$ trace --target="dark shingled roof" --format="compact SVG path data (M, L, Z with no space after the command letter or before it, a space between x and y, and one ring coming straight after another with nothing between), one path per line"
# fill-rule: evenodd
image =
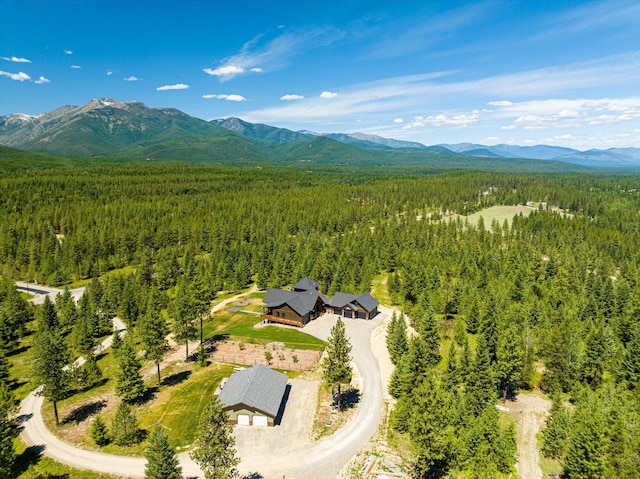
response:
M293 289L297 291L317 290L319 286L319 283L306 277L293 284Z
M336 292L336 293L329 303L329 306L341 308L348 306L352 309L358 309L353 306L353 303L357 303L362 306L362 308L369 312L373 311L379 304L377 300L367 292L358 295L340 292Z
M272 288L267 291L264 301L267 307L274 308L286 304L294 310L298 315L303 316L313 310L318 298L320 298L326 304L329 299L314 289L306 291L289 291Z
M236 372L230 376L219 395L220 401L227 407L241 404L273 417L277 416L287 385L288 377L263 365L259 364L246 369Z

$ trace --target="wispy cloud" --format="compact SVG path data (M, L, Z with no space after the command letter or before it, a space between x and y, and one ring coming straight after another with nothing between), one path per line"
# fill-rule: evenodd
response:
M133 82L140 81L140 79L135 76L128 76L130 77L126 77L123 79L124 81Z
M64 52L64 54L68 55L72 55L73 53L74 52L68 49L66 49L62 52Z
M108 76L112 76L114 72L114 71L109 69L106 71L106 75Z
M328 94L266 109L247 112L246 117L251 121L264 122L285 121L289 123L328 122L373 118L389 122L400 114L410 117L421 116L425 118L433 117L430 123L453 124L457 115L473 115L474 110L482 111L488 105L495 108L508 107L510 103L527 100L572 96L579 97L581 92L608 91L622 87L632 90L640 77L640 51L628 54L609 57L590 62L582 62L464 81L450 81L454 72L436 72L427 74L397 77L341 87L339 96L326 101ZM462 101L470 107L465 111L452 111L449 105L460 105ZM469 123L470 116L459 120ZM445 114L445 118L437 117Z
M201 98L208 99L219 99L223 100L239 102L248 100L246 98L240 95L236 94L206 94L201 96L203 97Z
M50 80L43 76L40 76L36 81L35 79L34 83L39 84L51 83L50 82Z
M78 65L74 65L76 64L72 65L69 67L72 69L82 69L82 67Z
M338 93L328 91L324 91L320 94L320 98L325 99L333 99L339 96Z
M316 28L287 31L278 30L276 36L268 40L268 34L259 35L244 44L240 52L221 61L219 66L215 68L203 68L204 73L218 77L221 82L227 81L239 75L250 73L259 73L278 70L288 65L295 56L301 55L312 49L328 45L336 41L345 34L335 28L329 27L327 28Z
M3 60L18 63L31 63L31 60L30 60L26 58L22 58L14 56L10 56L12 57L1 57Z
M22 82L23 81L30 80L31 78L29 75L23 72L13 73L2 71L0 71L0 76L4 76L8 77L13 80Z
M494 115L512 120L511 124L501 127L506 130L522 129L530 131L540 131L552 129L577 128L589 125L606 125L636 120L640 120L640 97L621 98L551 99L511 103L501 107Z
M424 49L429 46L443 43L457 34L460 29L467 28L488 15L494 14L496 6L494 2L483 1L485 2L472 2L468 5L451 9L435 15L429 11L424 13L418 12L407 22L403 24L397 24L387 29L388 33L382 35L381 39L372 45L367 56L371 58L391 58L411 55Z
M538 34L531 38L529 42L556 42L558 38L570 35L587 34L607 29L613 29L617 32L621 31L621 27L633 26L633 32L640 21L640 3L631 1L606 0L588 2L569 9L561 14L554 13L549 19L546 25L541 25Z
M305 97L303 95L293 94L286 94L282 96L281 95L280 100L285 101L296 101L303 100Z
M177 83L179 84L174 84L164 85L156 88L157 91L178 90L181 90L188 89L189 85L181 83Z

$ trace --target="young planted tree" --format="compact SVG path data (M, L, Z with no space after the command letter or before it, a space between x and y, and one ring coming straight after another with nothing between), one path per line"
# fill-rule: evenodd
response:
M110 439L108 429L105 422L101 415L97 415L91 424L89 432L90 435L95 444L99 447L102 447L108 444Z
M323 370L323 378L332 388L337 385L337 403L340 404L341 398L341 384L350 382L353 374L352 369L350 364L351 358L350 354L352 347L349 340L346 336L346 332L344 323L340 317L332 328L327 342L326 355L322 362Z
M159 388L161 383L160 368L160 364L166 354L169 350L169 345L166 337L169 332L167 324L160 312L149 306L137 325L142 345L145 351L144 357L156 364L158 384Z
M204 473L205 479L236 479L239 475L236 468L240 461L236 454L235 447L235 440L231 428L227 423L227 416L222 408L222 404L216 396L212 396L211 400L200 417L194 443L194 447L189 456L198 464Z
M170 445L167 435L163 432L160 426L156 426L149 439L150 444L145 453L146 462L144 479L182 479L182 469L179 463L175 452Z
M141 366L129 337L126 337L122 344L116 357L118 365L115 381L115 392L124 402L132 403L140 400L145 395L145 387L140 372Z
M129 404L122 400L113 419L111 429L111 434L113 442L117 445L125 446L137 443L140 437L140 432L137 419L134 414Z

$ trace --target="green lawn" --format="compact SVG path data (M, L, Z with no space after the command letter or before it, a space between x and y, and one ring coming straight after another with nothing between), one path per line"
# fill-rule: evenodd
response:
M215 313L213 319L204 324L204 337L209 338L222 335L234 340L243 341L247 343L259 343L263 344L276 341L285 343L287 348L322 350L325 343L321 340L296 329L273 326L254 328L257 323L261 322L261 316L254 314L241 312L235 313L226 310ZM260 307L265 293L256 293L256 297L249 296L251 305L246 306L237 306L245 309L250 309L255 306L258 299Z
M207 367L192 372L184 382L163 390L152 404L142 406L138 412L140 427L150 432L158 424L162 425L173 446L183 448L192 444L194 438L198 417L210 399L223 378L230 376L233 371L234 365L214 363ZM140 452L144 451L144 444Z

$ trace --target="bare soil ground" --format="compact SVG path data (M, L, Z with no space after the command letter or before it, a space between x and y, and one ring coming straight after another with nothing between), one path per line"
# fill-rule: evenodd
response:
M551 402L534 393L529 394L518 394L516 401L508 401L504 404L509 410L509 414L513 417L517 424L518 459L516 465L517 474L520 479L542 479L542 471L540 467L540 459L537 442L537 434L544 428L546 417L551 406Z
M308 371L314 368L320 357L320 351L292 349L290 348L278 348L268 347L265 345L245 343L241 350L239 343L234 341L226 341L215 344L215 349L210 355L210 359L214 361L236 364L250 365L263 364L277 369L297 371ZM268 365L264 355L267 351L271 353L272 357L272 361ZM294 362L293 356L297 356L297 362Z

